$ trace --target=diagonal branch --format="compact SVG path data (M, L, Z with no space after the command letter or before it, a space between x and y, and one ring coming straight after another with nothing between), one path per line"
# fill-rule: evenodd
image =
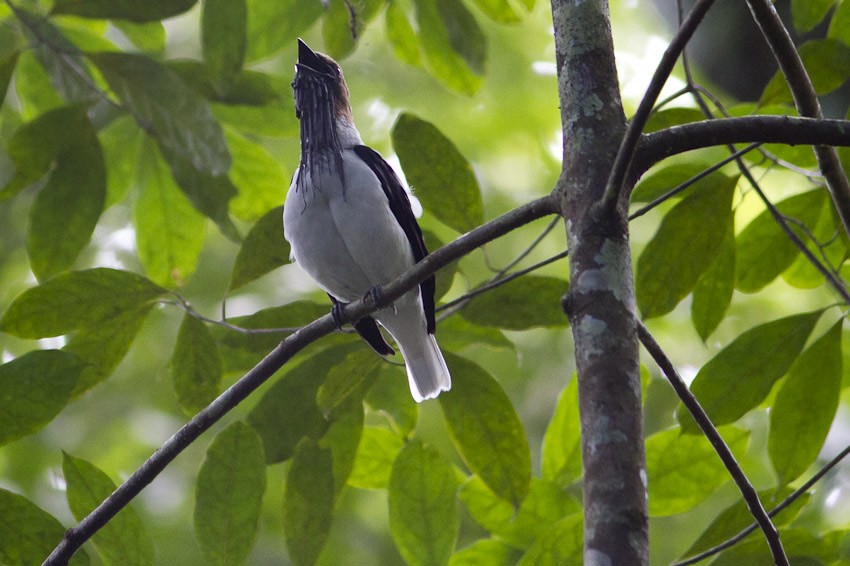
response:
M747 3L789 86L800 116L815 118L824 118L817 95L791 37L770 0L747 0ZM844 172L835 149L824 145L816 145L814 149L817 160L845 230L850 236L850 182Z
M777 530L760 501L757 493L721 436L696 398L689 390L686 384L679 375L672 363L641 321L636 320L638 335L642 343L661 369L677 394L721 459L738 487L752 515L763 532L773 557L774 563L779 566L787 566L789 562L784 550Z
M43 564L56 566L65 564L79 548L144 489L172 461L195 440L267 380L297 353L313 342L333 331L336 327L332 316L327 314L300 329L286 338L259 363L175 433L118 488L77 525L69 530ZM399 277L382 288L380 304L374 304L370 297L347 305L343 312L343 322L355 321L383 306L390 304L440 268L470 252L474 249L534 220L556 212L552 198L547 196L528 203L502 215L463 235L425 258Z

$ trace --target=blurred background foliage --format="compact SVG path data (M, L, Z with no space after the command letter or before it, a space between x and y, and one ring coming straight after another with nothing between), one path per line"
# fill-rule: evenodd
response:
M545 2L354 1L358 16L352 23L345 2L247 0L247 12L216 21L204 8L217 2L149 3L178 6L174 13L146 15L144 23L83 17L79 7L96 2L18 0L23 15L0 3L0 86L9 85L0 112L0 185L6 186L15 177L15 137L21 125L73 101L95 101L89 113L104 154L105 179L104 208L92 235L64 268L112 267L141 273L165 289L174 290L201 315L220 319L223 300L230 319L296 301L313 301L285 319L306 322L325 312L326 297L292 264L257 277L263 267L234 282L240 237L263 223L273 234L290 178L298 162L299 142L290 89L297 37L339 59L351 90L354 116L366 143L398 163L391 134L401 113L433 124L472 165L486 220L550 191L560 172L561 139L550 6ZM204 403L204 394L173 384L175 346L188 356L193 345L179 335L192 332L181 301L164 291L143 321L132 346L110 377L77 397L46 427L0 448L0 487L23 495L68 526L75 523L65 495L67 476L93 462L115 482L125 478ZM498 329L485 321L494 305L476 308L473 300L466 314L447 317L436 333L444 350L475 362L501 383L520 418L530 447L533 476L553 476L576 463L541 464L541 448L557 402L574 369L570 331L558 319ZM52 25L77 48L89 52L142 52L174 71L165 75L141 62L130 74L117 68L130 63L99 54L86 62L94 83L144 113L145 96L168 98L174 76L190 86L221 124L230 160L229 180L236 193L225 216L209 199L190 204L192 179L175 182L170 170L215 176L228 169L225 156L212 146L200 166L170 152L168 127L152 140L129 118L60 72L49 77L51 55L26 46L47 14ZM215 434L225 454L229 443L250 442L240 425L272 386L272 380L171 464L133 504L153 543L157 564L205 564L193 526L197 472ZM725 345L755 325L830 304L834 300L822 284L792 285L785 278L775 278L757 294L736 293L718 327L700 336L691 322L691 299L676 299L650 326L676 365L690 378ZM399 564L404 560L391 539L386 490L373 488L397 480L358 468L338 502L320 564ZM732 38L760 41L747 14L725 14L719 2L696 41L697 78L728 105L758 100L774 69L755 57L750 46L730 48ZM671 32L675 2L611 1L611 15L626 113L634 110ZM738 499L734 488L724 475L703 480L712 489L678 483L651 521L652 564L668 563L685 552L718 514ZM47 266L41 274L27 247L39 185L0 199L0 313L23 292L55 273ZM444 302L463 295L521 253L546 227L545 219L522 228L461 260L453 277L443 277ZM282 508L289 464L269 465L257 538L247 562L251 564L287 564ZM436 402L418 406L398 400L391 420L378 410L367 410L366 424L384 430L416 424L415 436L463 468ZM816 533L846 527L850 519L850 480L845 468L823 481L793 526ZM755 484L771 497L778 488L767 454L767 411L755 410L742 419L750 438L733 429L728 437ZM646 372L647 436L674 426L677 400L652 365ZM247 355L222 327L209 330L221 342L222 388L234 382L278 338L268 338ZM481 525L470 501L485 487L467 483L465 505L458 505L458 549L501 528ZM761 168L760 175L775 201L809 189L807 182L778 168ZM35 348L62 348L65 338L28 339L2 333L0 349L5 363ZM434 248L460 234L424 203L421 224ZM631 224L636 259L672 205L666 205ZM821 454L829 458L848 442L846 393ZM522 266L551 257L566 248L563 230L558 226L537 245ZM687 462L704 447L684 443L674 452L669 429L651 439L655 451ZM738 232L762 211L750 194L734 196ZM726 156L719 148L677 157L673 162L698 168ZM391 397L403 379L398 367L383 364L374 376ZM567 282L566 259L536 271L546 281ZM459 29L446 31L427 18L438 10L454 10ZM219 30L238 23L246 17L247 43L233 43ZM298 356L302 361L331 344L357 342L347 335L331 337ZM839 87L828 101L830 115L846 114L846 98ZM813 168L810 152L781 150L789 161ZM241 322L246 326L280 326L280 316ZM684 108L672 123L694 118L691 101L679 99ZM428 460L414 442L404 452L414 463ZM580 488L570 485L561 512L575 504ZM664 92L670 95L684 85L680 68ZM800 30L806 38L824 34L826 23ZM836 319L824 316L814 335L819 337ZM576 430L575 415L555 414L573 423L556 430ZM683 502L668 503L690 489L698 495ZM93 564L105 558L86 546ZM157 129L156 110L145 116ZM276 240L257 237L260 248ZM78 129L64 143L73 148ZM69 170L72 177L97 173ZM509 549L506 564L517 558Z

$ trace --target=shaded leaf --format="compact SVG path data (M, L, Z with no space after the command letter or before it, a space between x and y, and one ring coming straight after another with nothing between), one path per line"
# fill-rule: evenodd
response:
M54 89L51 83L50 78L33 51L27 50L20 54L15 71L14 89L20 101L21 109L21 119L30 120L36 119L45 113L63 106L65 102Z
M439 301L450 289L453 283L456 274L458 270L458 261L454 261L437 271L435 275L435 290L434 297L435 301ZM440 239L432 232L428 230L423 230L423 238L425 242L426 248L429 252L433 252L443 246L444 242Z
M770 431L768 439L768 452L779 479L780 485L786 485L801 475L817 458L832 424L838 407L841 392L842 370L841 334L842 320L839 320L834 326L801 354L792 365L784 382L778 392L770 414Z
M453 379L452 389L440 395L439 400L455 445L472 472L477 474L497 495L518 508L528 492L531 476L531 458L525 432L510 400L498 382L479 366L465 359L446 353L446 360Z
M826 94L835 90L845 82L850 74L850 47L837 39L819 39L807 41L798 47L798 52L809 75L816 93L820 95ZM780 70L773 77L764 89L760 101L761 105L793 102L792 96L784 77Z
M528 550L517 564L519 566L528 566L546 564L577 564L583 561L583 530L584 524L583 517L580 512L559 521L540 536Z
M823 311L815 311L810 313L798 314L756 326L742 333L701 368L689 387L715 425L727 424L735 421L764 400L775 382L785 374L801 352L813 328ZM684 432L693 433L698 431L696 424L681 405L676 414Z
M12 74L18 61L19 52L15 51L10 54L4 54L0 59L0 107L1 109L5 100Z
M478 476L472 476L462 487L459 495L474 520L489 532L516 548L526 549L533 545L540 535L563 518L581 511L581 505L553 483L535 478L531 482L528 495L518 509L491 491Z
M398 435L384 428L369 426L365 426L363 430L357 451L353 469L348 479L348 485L362 489L386 489L394 460L404 444L403 439Z
M246 47L247 21L247 9L245 0L204 0L201 20L201 38L204 60L216 84L221 90L226 90L242 68Z
M693 289L693 301L691 305L691 316L695 329L704 343L724 318L733 296L735 283L735 251L734 226L729 222L726 235L720 245L717 255L706 271L701 275Z
M260 144L252 142L240 135L228 131L226 136L233 158L233 164L230 171L230 179L240 192L230 203L233 214L242 220L253 221L261 217L271 209L280 206L284 203L289 184L288 178L279 164ZM278 229L282 230L282 216L278 220Z
M791 13L795 29L800 33L804 33L811 30L825 18L830 9L835 4L835 0L791 0Z
M222 374L222 368L217 346L204 322L187 312L184 316L177 336L175 349L170 362L172 381L179 406L188 414L194 414L209 404L218 395Z
M666 214L656 234L643 250L637 262L635 281L637 304L644 318L663 315L672 311L681 300L691 292L700 277L717 256L732 219L731 201L738 178L716 173L705 179L712 181L685 198Z
M331 453L329 449L322 449L311 438L305 438L297 446L287 475L283 506L284 532L290 556L296 565L311 565L316 562L329 533L333 514L335 495Z
M508 0L475 0L475 3L482 12L495 21L504 24L514 23L520 21L520 17L512 7Z
M145 52L152 53L160 53L165 50L166 40L166 36L165 29L161 21L156 20L144 23L137 23L126 20L113 19L110 23L120 30L123 35L134 45L139 49Z
M385 16L386 35L393 47L396 58L410 65L418 67L422 65L419 43L415 32L404 11L395 0L388 0Z
M565 487L580 478L582 473L582 463L578 395L578 380L575 374L569 383L560 394L557 405L544 435L541 453L542 478L552 482L561 487Z
M221 104L216 102L211 105L216 118L244 134L274 137L293 137L298 135L298 121L295 115L293 96L288 96L270 102L262 106Z
M850 46L850 6L842 1L836 8L830 21L827 36L832 39L836 39L842 42L846 45Z
M418 440L411 440L401 451L394 462L388 486L390 531L400 553L407 563L423 565L446 565L452 552L459 529L459 517L456 511L455 494L457 487L457 478L451 464L435 449L425 446Z
M478 346L485 346L495 349L514 349L514 345L499 328L481 326L469 322L459 316L452 316L439 323L436 334L442 347L449 351L457 351L467 347Z
M345 406L337 408L325 433L319 441L319 446L330 450L332 458L332 467L335 489L335 493L339 495L352 472L363 429L364 417L364 411L362 401L350 398Z
M649 514L653 517L669 516L687 511L711 495L724 483L730 479L726 469L709 441L703 435L683 435L679 430L674 428L650 436L646 441L646 453L649 499ZM749 437L749 431L731 428L719 430L736 458L740 458L745 452Z
M194 526L206 564L228 566L245 563L255 540L263 495L266 488L266 472L262 444L254 429L236 420L218 433L208 449L197 478L194 516Z
M12 441L40 430L61 412L69 400L72 392L83 369L83 363L74 355L56 350L33 350L0 366L0 445L4 445Z
M439 81L449 89L468 95L476 94L483 82L482 76L484 63L486 59L486 40L482 32L462 3L451 0L414 0L420 42L424 51L428 70ZM461 37L468 32L468 38Z
M820 218L810 231L816 242L808 238L804 240L808 249L823 263L834 266L841 265L847 256L848 250L848 239L842 228L833 206L828 202L822 209ZM785 281L798 288L807 289L815 288L825 283L825 277L812 263L807 257L800 253L788 269L783 272L782 276Z
M55 546L63 537L66 529L56 518L22 496L0 488L0 562L6 566L28 566L41 563L51 552ZM71 566L85 566L89 564L88 555L81 549L74 554L70 561Z
M112 19L123 19L138 22L146 22L164 19L185 12L195 4L196 0L55 0L52 11L55 14L70 14L89 18Z
M141 276L131 272L107 268L97 268L62 274L38 286L30 288L16 298L0 319L0 331L24 338L40 338L63 335L78 329L91 327L113 319L129 311L151 303L168 291Z
M106 168L106 189L107 193L105 209L124 200L131 187L136 186L140 152L144 138L143 134L136 123L128 116L123 116L114 120L100 131L98 136L100 140Z
M410 394L408 382L404 369L396 366L387 365L382 368L380 376L367 393L366 402L372 409L386 417L391 423L393 429L406 436L416 427L419 411L419 407Z
M326 378L317 391L316 402L326 418L330 417L336 410L343 409L353 401L359 404L371 385L377 378L383 362L382 358L370 350L362 349L351 353L339 364L330 369Z
M791 265L800 252L773 218L769 211L765 210L749 224L736 238L736 288L748 293L760 290ZM797 221L808 227L813 227L820 216L825 200L825 192L820 188L785 199L776 205L779 212L786 217L795 220L789 223L793 231L805 241L806 237L796 225Z
M699 174L712 165L710 163L694 162L677 163L660 168L641 178L631 193L630 202L650 202L660 197ZM709 176L695 183L685 191L678 193L677 197L683 197L697 191L704 190L711 190L710 186L716 186L717 178Z
M516 564L521 555L520 551L514 548L498 539L492 538L488 539L480 539L454 554L449 561L449 566L481 566L485 565L492 566L512 566Z
M226 84L217 83L216 78L207 66L200 61L187 59L167 60L167 67L174 72L192 89L210 101L224 103L228 105L243 105L256 107L265 106L280 100L280 95L273 81L280 81L279 77L275 78L262 72L253 70L242 70ZM234 155L231 161L235 161Z
M671 107L669 108L664 108L651 114L644 129L646 133L654 132L671 127L693 122L701 121L706 119L699 108Z
M568 283L560 279L542 276L527 275L490 290L472 299L460 312L461 316L472 323L484 326L490 326L513 330L522 330L539 326L550 327L567 326L568 320L559 307L561 299L569 289Z
M404 113L399 116L391 132L392 142L406 177L425 209L446 225L462 233L470 230L483 222L483 208L480 187L470 164L453 143L440 132L435 126L412 115Z
M258 220L245 237L237 255L231 275L230 290L236 289L285 264L290 263L290 246L283 236L282 213L282 206L270 210Z
M282 0L271 2L264 0L246 0L248 16L246 61L251 62L266 58L287 47L295 50L297 37L309 28L322 14L322 4L313 0Z
M138 516L132 507L124 507L101 528L91 539L101 558L106 564L125 565L154 565L153 543ZM116 484L101 470L88 461L63 453L63 473L67 486L67 496L68 504L75 518L80 521L92 511L117 488Z
M357 41L365 30L368 22L372 20L383 5L383 0L328 0L322 19L322 34L324 42L324 49L329 55L338 60L350 54L354 49Z

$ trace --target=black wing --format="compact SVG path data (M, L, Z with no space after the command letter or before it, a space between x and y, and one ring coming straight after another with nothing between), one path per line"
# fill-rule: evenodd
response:
M413 213L408 196L394 170L375 150L363 145L358 145L353 148L355 153L366 163L380 181L383 190L388 199L391 211L406 235L411 247L415 261L418 262L428 255L420 228ZM421 294L428 332L433 334L435 329L435 279L433 274L420 284Z
M396 352L392 348L385 340L378 327L375 319L370 316L366 316L358 321L353 325L358 334L378 353L382 355L392 355ZM338 299L328 294L334 305L342 304Z

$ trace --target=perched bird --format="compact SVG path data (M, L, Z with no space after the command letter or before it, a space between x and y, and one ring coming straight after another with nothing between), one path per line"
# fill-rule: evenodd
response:
M403 185L391 166L374 150L365 146L353 121L348 89L339 65L330 57L313 51L299 38L298 56L293 83L296 113L300 121L301 157L286 198L283 216L284 232L296 261L330 297L334 304L333 312L337 320L343 304L358 300L394 279L428 254L422 236ZM356 322L355 329L375 351L383 355L394 353L378 329L376 320L393 336L404 358L412 396L418 402L435 397L451 387L450 373L434 337L434 276L390 305Z

